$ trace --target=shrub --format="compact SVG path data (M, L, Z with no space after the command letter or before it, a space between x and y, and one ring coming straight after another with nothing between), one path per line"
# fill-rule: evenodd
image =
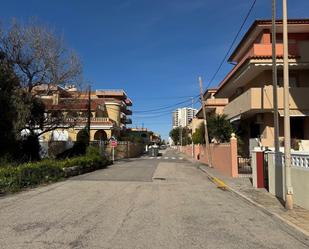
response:
M203 123L199 128L198 127L194 133L193 132L192 139L194 144L205 144L205 128Z
M13 166L0 169L0 192L16 191L22 188L39 185L40 184L59 180L59 179L63 178L64 174L63 170L55 162L48 160L34 163L28 163L20 165L16 167Z
M68 177L89 172L107 167L111 162L101 156L98 149L99 148L89 147L85 156L74 157L59 161L55 160L44 160L39 162L22 164L18 166L7 166L0 169L0 192L12 192L17 191L23 188L29 187L33 187L45 183L54 182L64 178L64 177Z

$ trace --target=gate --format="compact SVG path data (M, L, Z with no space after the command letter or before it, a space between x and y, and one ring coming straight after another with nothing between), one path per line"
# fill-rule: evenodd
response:
M268 171L268 154L266 150L264 153L264 160L263 169L264 183L264 187L268 190L269 190L269 186Z
M249 158L238 156L238 174L240 175L244 175L251 176L252 172L251 161L251 159Z

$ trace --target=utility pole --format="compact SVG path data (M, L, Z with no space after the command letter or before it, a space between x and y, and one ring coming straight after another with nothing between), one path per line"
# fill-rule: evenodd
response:
M87 125L88 141L88 145L90 145L90 134L91 118L91 86L89 83L88 92L88 108L87 113L88 111L87 116Z
M205 140L206 148L208 159L209 168L210 167L212 167L212 160L210 148L209 141L208 130L207 123L207 119L205 107L204 103L203 94L203 90L202 79L200 76L199 78L200 92L200 96L202 105L203 115L204 120L205 134Z
M192 152L191 155L193 159L194 157L194 150L193 135L193 124L194 112L193 108L194 110L194 99L195 98L191 97L192 113L191 128L191 140L192 140L191 144L191 148Z
M288 33L287 10L287 0L283 0L283 38L284 60L284 74L283 72L284 78L284 128L285 146L284 144L285 150L285 176L286 192L285 207L289 210L293 209L293 191L291 177L291 148L290 125L290 115L289 100L290 96L289 85L289 74L288 41Z
M274 115L274 137L275 157L275 165L276 167L279 161L278 159L279 157L280 148L279 139L279 123L278 106L278 102L277 81L277 67L276 46L276 0L272 0L272 68L273 88L273 95Z

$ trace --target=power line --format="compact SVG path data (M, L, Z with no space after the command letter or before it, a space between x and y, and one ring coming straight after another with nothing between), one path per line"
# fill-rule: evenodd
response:
M151 112L145 112L139 113L133 112L133 115L147 115L149 113L149 115L153 115L167 113L171 113L176 109L174 108L169 108L171 109L161 110Z
M154 118L170 115L171 113L170 111L169 113L165 113L156 115L142 116L135 116L133 117L140 118L144 118L142 119L149 118Z
M186 96L169 96L153 97L135 97L133 98L135 102L137 100L142 100L157 99L186 99L192 97L192 95L188 95Z
M134 113L144 113L153 112L166 109L178 106L182 104L187 103L192 100L190 99L180 102L170 105L161 107L160 108L145 110L134 110Z
M234 46L234 45L237 40L237 39L241 32L251 13L257 1L258 0L253 0L253 1L248 12L245 17L239 29L230 46L228 50L223 59L219 65L219 66L210 80L207 86L206 87L207 90L208 88L214 80L222 67L228 56Z

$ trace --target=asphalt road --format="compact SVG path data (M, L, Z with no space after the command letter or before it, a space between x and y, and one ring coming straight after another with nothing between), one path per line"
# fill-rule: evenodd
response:
M168 249L181 248L185 249L198 248L238 248L281 248L308 248L308 239L229 192L218 189L209 181L205 175L191 164L172 151L168 151L165 155L157 158L144 158L134 159L118 162L110 168L70 179L65 181L9 196L0 198L0 248L10 249L29 248L33 249L40 248L75 248L148 249L157 248Z

